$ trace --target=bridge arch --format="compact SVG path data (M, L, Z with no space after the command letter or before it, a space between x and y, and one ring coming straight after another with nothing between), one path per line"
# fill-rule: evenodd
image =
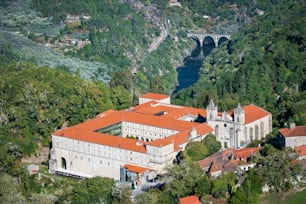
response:
M213 44L215 49L216 47L215 39L211 36L208 35L204 37L203 41L202 46L205 47L205 45L209 44Z
M218 46L219 46L226 41L230 40L226 37L225 36L221 36L218 41Z
M205 38L210 37L212 38L215 44L215 47L217 47L222 43L224 39L230 40L231 35L219 34L214 34L198 33L187 33L187 36L193 38L191 39L197 38L199 41L201 46L204 46L204 42Z

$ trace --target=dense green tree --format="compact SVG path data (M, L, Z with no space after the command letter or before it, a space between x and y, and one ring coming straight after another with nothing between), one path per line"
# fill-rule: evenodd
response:
M68 124L72 125L93 117L97 114L112 107L110 99L110 93L104 84L98 82L82 80L78 77L62 71L52 70L46 67L39 67L29 63L13 63L4 66L0 66L0 73L1 77L0 88L0 117L1 124L0 131L6 143L12 142L12 144L17 145L22 153L28 155L34 152L39 142L43 142L44 145L49 145L47 139L54 130Z
M248 174L247 177L230 199L230 203L237 204L242 204L247 203L254 204L258 204L260 200L259 198L260 192L261 194L262 185L261 181L257 174L256 175L255 171L251 170Z
M293 155L291 151L287 150L277 151L265 157L263 157L259 163L261 167L256 169L256 173L261 180L266 184L273 190L277 192L285 191L292 187L292 183L296 181L298 175L303 175L300 166L296 163L293 162Z
M206 195L210 194L212 185L211 180L206 176L204 176L200 178L196 184L195 188L194 191L195 189L195 194L201 198L205 196Z
M208 150L208 156L214 153L219 151L221 148L221 142L220 142L216 140L216 136L215 136L211 134L210 134L204 138L203 143L205 145Z
M235 186L237 178L236 174L233 172L229 172L229 173L222 175L212 182L212 186L211 193L214 197L219 198L223 198L227 197L233 193L234 191L235 193Z
M132 96L130 92L122 86L118 86L116 87L111 89L111 96L114 106L118 109L124 109L130 107L132 103Z
M173 202L177 202L179 198L185 197L194 194L198 183L203 181L201 177L204 177L203 171L199 166L199 165L191 161L187 160L186 160L182 163L184 164L173 166L173 167L169 169L169 172L166 178L166 184L165 188L164 193L171 197ZM163 197L166 198L167 196Z
M93 203L111 203L112 201L112 189L114 184L114 180L107 178L95 177L90 179L86 179L82 181L78 185L74 186L72 198L72 203L78 203L82 204Z
M0 173L0 197L1 203L6 203L10 204L17 203L24 203L26 202L26 198L23 196L21 186L17 178L15 178L8 174L4 173Z
M208 151L206 146L201 142L189 142L187 145L185 150L187 154L193 161L197 161L202 159L208 155Z
M162 203L161 195L163 194L160 190L156 189L149 189L148 192L142 194L136 195L134 204L145 204L149 203L154 204L164 203L163 201Z
M215 136L210 134L201 141L199 142L189 142L186 147L185 150L186 154L191 160L196 161L200 160L214 153L219 151L221 148L221 143L218 141L217 141Z

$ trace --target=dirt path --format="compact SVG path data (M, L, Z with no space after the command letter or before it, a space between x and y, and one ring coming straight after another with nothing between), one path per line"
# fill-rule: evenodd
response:
M159 37L158 37L156 41L153 41L151 45L150 46L149 50L148 50L150 53L158 48L159 45L164 41L167 36L167 32L164 26L161 26L161 33Z

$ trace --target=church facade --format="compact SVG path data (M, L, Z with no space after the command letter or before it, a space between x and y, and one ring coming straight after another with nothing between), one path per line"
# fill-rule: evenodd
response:
M92 177L96 176L109 177L122 182L135 180L136 178L153 179L157 174L161 174L165 172L166 167L172 164L178 160L178 156L185 148L188 143L192 141L201 141L209 134L213 133L222 144L223 148L232 147L242 147L248 144L252 139L261 139L271 131L271 114L256 106L252 105L243 107L239 106L235 109L226 113L219 114L217 108L212 101L207 108L207 110L171 104L170 97L162 94L148 93L139 97L139 105L121 111L109 110L101 113L94 118L73 126L56 131L52 135L52 147L50 151L49 172L54 173L78 177Z
M246 147L251 141L256 140L261 140L268 134L272 131L272 115L268 112L263 109L256 106L252 104L248 105L242 107L239 103L236 109L234 109L227 112L218 113L218 108L211 99L209 106L206 107L207 113L207 124L214 129L214 135L216 136L217 140L221 142L223 148L237 148Z

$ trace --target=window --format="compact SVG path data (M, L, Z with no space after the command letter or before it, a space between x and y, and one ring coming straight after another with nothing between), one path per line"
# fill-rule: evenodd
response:
M258 125L255 125L255 137L258 141L259 137L259 129Z
M216 137L219 137L219 126L217 126L219 125L215 126L215 133Z
M67 168L66 163L66 159L62 157L61 160L61 166L64 170L65 169Z

